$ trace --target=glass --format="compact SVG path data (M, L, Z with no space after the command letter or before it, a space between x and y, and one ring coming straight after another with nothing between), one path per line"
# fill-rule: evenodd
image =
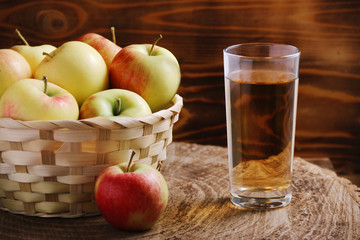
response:
M227 134L230 180L231 202L237 206L251 208L263 209L283 207L289 204L291 200L291 187L293 164L296 114L298 87L298 76L300 51L296 47L282 44L256 43L248 43L228 47L223 51L224 57L225 92L226 104Z

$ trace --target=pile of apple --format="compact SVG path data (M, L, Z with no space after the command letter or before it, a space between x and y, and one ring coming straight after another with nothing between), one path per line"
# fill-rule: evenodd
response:
M66 42L57 48L51 45L30 46L18 30L17 32L19 36L26 44L13 46L9 49L0 49L0 117L7 117L23 121L38 120L75 120L100 116L105 117L121 116L134 117L142 117L168 107L177 91L180 83L180 68L177 60L173 54L166 49L155 45L161 36L152 44L133 44L122 48L116 44L113 30L113 42L96 33L88 33L73 41Z
M174 55L169 51L156 45L158 39L152 44L134 44L122 48L109 40L95 33L88 33L73 41L66 42L57 48L50 45L30 46L18 31L25 44L13 46L9 49L0 49L0 117L9 117L14 119L27 121L34 120L74 120L99 116L106 117L118 116L139 117L144 116L168 107L180 84L180 70L178 62ZM96 202L105 219L112 225L123 230L144 230L152 227L166 207L168 200L168 191L167 184L161 173L150 165L138 163L131 164L132 157L129 162L107 168L98 176L95 186L95 194Z

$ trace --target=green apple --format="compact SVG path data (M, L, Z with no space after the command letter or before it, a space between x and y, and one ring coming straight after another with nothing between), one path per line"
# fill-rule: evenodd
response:
M0 49L0 98L6 89L18 80L26 78L30 78L32 74L30 66L26 60L22 55L15 51L10 49Z
M43 76L47 76L50 82L54 83L70 92L75 98L80 106L88 97L94 93L104 90L108 88L108 72L106 64L102 57L94 48L87 44L79 41L70 41L65 43L49 54L44 59L40 64L35 72L35 79L42 79Z
M77 120L79 113L79 107L74 97L66 90L52 83L47 83L46 78L42 81L37 79L22 79L11 85L4 93L0 101L0 117L7 117L19 120L29 121L34 120Z
M124 47L114 58L109 71L110 83L111 88L118 88L125 89L136 92L144 98L148 103L152 111L155 112L164 108L171 102L179 87L181 75L178 61L170 51L161 47L155 46L156 41L153 45L147 44L135 44Z
M38 46L30 46L28 43L18 30L16 30L16 31L21 39L23 40L24 44L25 45L16 45L10 48L18 52L26 59L29 64L31 68L32 74L33 74L40 63L45 57L44 53L42 52L50 53L56 49L56 47L48 44L46 44Z
M121 89L109 89L94 94L90 96L87 100L85 100L80 109L80 119L89 118L100 116L105 117L122 116L133 117L135 118L144 116L149 115L152 113L150 108L145 100L139 95L133 92L127 90Z

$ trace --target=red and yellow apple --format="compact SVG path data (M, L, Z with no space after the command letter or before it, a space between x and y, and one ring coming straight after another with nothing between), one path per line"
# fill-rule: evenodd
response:
M2 96L6 89L17 81L26 78L30 78L32 74L30 66L26 60L22 55L15 51L10 49L0 49L0 97Z
M174 55L167 49L157 46L149 44L135 44L124 47L114 58L109 71L110 85L113 88L120 88L129 90L137 93L143 97L148 103L152 111L155 112L164 108L170 103L177 91L180 83L181 74L178 62Z
M108 88L108 72L107 67L103 58L94 48L87 44L79 41L70 41L65 43L45 57L36 70L34 75L36 79L42 79L43 76L48 76L49 81L69 91L75 98L80 106L89 96L97 92L102 91Z
M116 42L113 42L102 36L96 33L87 33L78 38L77 40L80 41L87 43L98 51L105 61L105 62L108 67L109 68L112 61L115 55L122 49L120 46L116 45ZM112 32L114 40L115 33L112 27Z
M67 91L54 84L46 82L46 79L43 81L36 79L22 79L11 85L5 92L1 98L0 103L0 117L7 117L19 120L29 121L34 120L77 120L79 113L79 107L74 97Z
M100 116L105 117L122 116L133 117L135 118L144 116L149 115L152 113L150 108L145 100L139 95L133 92L127 90L121 89L109 89L94 94L90 96L87 100L85 100L80 109L80 119L95 117Z
M122 230L138 231L150 229L154 225L166 208L168 201L168 189L166 181L160 172L148 164L140 163L135 163L131 165L126 163L113 166L107 168L97 177L95 185L95 196L97 205L104 218L113 226Z

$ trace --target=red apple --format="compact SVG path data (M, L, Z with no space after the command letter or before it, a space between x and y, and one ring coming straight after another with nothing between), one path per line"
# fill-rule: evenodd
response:
M76 40L83 42L84 42L88 44L97 50L103 58L104 59L107 66L109 68L112 61L115 55L123 48L117 45L116 46L114 29L112 28L113 39L114 43L104 37L96 33L88 33L83 35Z
M126 163L121 164L109 167L102 172L100 174L96 180L95 187L95 195L97 206L106 220L112 225L120 230L135 231L149 230L159 218L167 206L168 200L168 189L166 181L160 172L150 165L142 163L135 163L131 165Z
M126 89L137 93L143 97L148 103L152 111L155 112L164 108L170 103L177 91L180 83L180 68L177 60L173 54L168 50L159 46L155 46L156 41L153 45L147 44L135 44L124 47L114 58L109 71L110 86L113 88L117 88Z

